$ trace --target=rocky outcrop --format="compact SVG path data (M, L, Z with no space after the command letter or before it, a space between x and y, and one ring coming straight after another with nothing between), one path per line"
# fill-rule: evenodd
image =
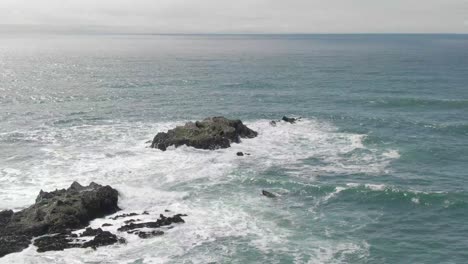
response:
M63 189L50 192L40 192L34 205L18 212L14 212L10 210L0 212L0 257L10 253L20 251L27 247L33 237L49 234L66 234L73 230L80 229L88 225L90 221L96 218L115 213L120 209L117 205L118 197L118 191L108 186L103 186L92 182L89 186L82 186L75 181L68 189Z
M152 148L157 148L164 151L170 146L176 146L187 145L195 148L212 150L220 148L229 148L231 143L240 143L241 138L253 138L257 136L257 133L246 126L239 120L232 120L222 117L212 117L199 121L186 123L184 126L179 126L166 132L158 133L154 138L151 145Z
M114 234L101 228L94 229L89 227L79 234L75 232L87 226L91 220L115 213L121 209L117 206L118 192L109 186L104 186L94 183L87 186L82 186L75 181L68 189L57 190L52 192L40 192L35 204L19 212L14 212L10 210L0 211L0 257L15 252L21 251L29 246L35 236L34 244L39 252L63 250L70 248L94 248L111 245L117 243L126 243L125 239L121 238ZM148 217L149 213L145 211L140 214L134 213L120 214L107 219L121 225L118 231L134 234L143 239L165 234L159 228L185 222L182 218L186 214L177 214L167 217L161 214L159 218L153 221L144 222L137 218L127 219L135 216ZM113 224L105 223L101 227L113 226Z

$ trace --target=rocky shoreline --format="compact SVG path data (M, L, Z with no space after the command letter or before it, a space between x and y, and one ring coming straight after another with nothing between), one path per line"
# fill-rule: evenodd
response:
M16 212L9 210L0 211L0 257L23 250L33 243L39 252L62 250L70 248L94 248L120 243L126 243L125 239L111 232L101 229L115 224L104 223L101 228L94 229L89 227L79 234L78 231L88 226L91 220L112 215L121 210L118 206L118 191L110 186L104 186L93 182L85 187L74 181L69 188L48 192L40 191L34 204L23 210ZM240 143L242 138L254 138L259 134L245 125L239 120L232 120L222 117L211 117L201 121L189 122L183 126L179 126L166 132L160 132L153 139L151 147L165 151L169 146L177 147L183 145L201 149L211 150L230 147L232 143ZM176 224L184 223L185 214L176 214L169 217L159 213L159 218L145 222L133 216L150 215L149 211L140 213L129 213L108 217L109 222L124 218L123 225L117 228L117 232L123 232L136 235L143 239L165 234L159 228ZM282 121L293 124L301 119L284 117L280 120L269 122L273 126ZM263 190L261 195L271 198L277 198L276 194ZM236 152L237 156L251 155L250 153Z
M32 241L38 252L62 250L69 248L95 248L120 243L126 243L124 239L109 231L105 231L100 228L94 229L88 227L80 235L73 232L88 226L90 221L113 214L120 210L118 206L118 191L109 186L103 186L92 182L87 186L83 186L75 181L69 188L47 192L41 190L34 204L27 208L17 212L6 210L0 212L0 257L12 253L21 251L28 247ZM155 221L143 222L138 219L129 219L125 221L123 226L119 227L118 231L137 235L141 238L145 238L165 234L157 228L185 222L182 218L186 214L178 214L167 217L161 214ZM136 213L116 215L108 220L127 218L140 215ZM141 214L149 215L148 211ZM112 226L111 223L104 226ZM145 227L144 231L140 230Z

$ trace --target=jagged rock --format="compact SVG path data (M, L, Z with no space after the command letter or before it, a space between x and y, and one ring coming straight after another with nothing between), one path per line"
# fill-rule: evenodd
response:
M102 223L102 227L114 226L112 224L108 223L104 223L103 225Z
M244 156L244 153L242 152L237 152L236 155L239 156Z
M58 233L65 234L73 230L79 229L85 227L93 219L114 213L121 209L117 206L118 196L118 191L108 186L103 186L92 182L89 186L82 186L75 181L68 189L64 189L48 192L40 191L35 204L25 209L15 213L10 210L0 212L0 243L4 243L6 247L2 247L0 257L7 254L20 251L28 246L32 237ZM61 239L60 242L67 240L60 236L56 238L40 240L43 243L54 241L58 243L56 239ZM61 247L50 244L50 248L59 248ZM15 246L8 246L13 243Z
M192 122L187 123L183 126L179 126L166 132L160 132L155 136L151 145L152 148L157 148L164 151L170 146L176 146L187 145L195 148L212 150L220 148L229 148L231 143L240 143L240 138L253 138L257 136L257 132L250 129L239 120L232 120L222 117L210 117L212 118L207 118L202 121Z

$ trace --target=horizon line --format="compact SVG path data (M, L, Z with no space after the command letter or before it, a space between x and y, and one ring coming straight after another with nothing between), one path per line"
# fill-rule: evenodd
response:
M104 34L127 35L468 35L468 32L440 32L436 31L432 32L406 31L388 31L374 32L376 31L336 32L285 32L237 31L233 30L229 31L216 31L194 32L186 32L182 31L176 32L167 32L159 31L149 28L142 28L139 30L135 30L130 26L111 26L89 25L57 25L35 24L0 24L0 33L29 33L82 34Z

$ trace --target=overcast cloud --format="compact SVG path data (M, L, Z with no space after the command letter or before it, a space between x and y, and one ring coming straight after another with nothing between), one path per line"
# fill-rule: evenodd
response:
M53 27L83 29L97 26L113 30L136 32L175 33L321 33L386 32L413 32L428 33L432 32L451 33L468 33L468 0L29 0L0 0L0 24L9 25L39 25L43 27Z

